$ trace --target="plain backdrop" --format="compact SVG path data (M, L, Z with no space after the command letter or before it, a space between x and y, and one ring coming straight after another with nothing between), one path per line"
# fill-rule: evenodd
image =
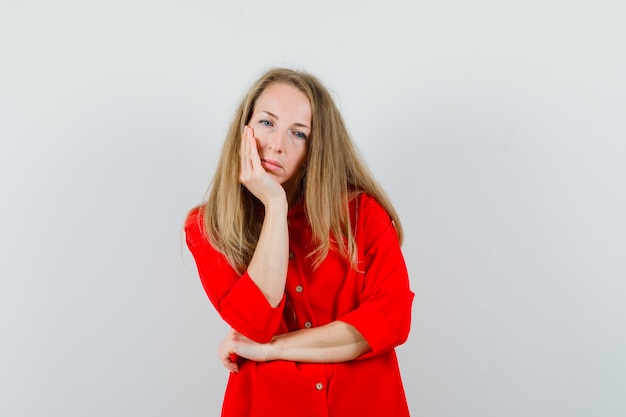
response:
M206 0L0 1L0 415L8 417L138 417L218 416L227 376L215 353L226 330L204 293L180 231L187 211L204 198L227 127L244 90L265 70L277 65L309 70L332 90L359 150L396 205L406 228L405 254L415 294L412 334L398 352L412 415L434 417L620 417L626 415L626 162L626 4L622 0L462 1L219 1Z

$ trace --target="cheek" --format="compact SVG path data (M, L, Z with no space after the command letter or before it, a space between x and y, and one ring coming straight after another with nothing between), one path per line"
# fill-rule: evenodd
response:
M307 156L307 151L306 146L304 149L300 150L298 162L298 166L301 167L305 164Z
M266 143L264 136L264 135L260 134L262 135L255 134L254 136L258 151L264 147L264 143Z

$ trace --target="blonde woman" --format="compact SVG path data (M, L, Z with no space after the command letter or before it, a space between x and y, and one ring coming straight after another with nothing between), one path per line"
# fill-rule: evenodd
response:
M240 106L231 125L206 202L189 213L185 226L187 244L195 259L202 285L219 315L233 328L219 346L219 357L230 372L222 409L223 417L336 416L409 416L395 349L408 338L413 297L401 248L402 226L388 197L366 168L348 134L340 114L326 88L315 77L304 72L278 68L268 71L252 86Z

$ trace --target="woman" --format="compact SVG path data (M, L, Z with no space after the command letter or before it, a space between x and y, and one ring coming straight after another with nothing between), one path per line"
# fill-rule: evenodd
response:
M409 413L394 348L405 342L409 332L413 296L400 246L402 235L401 224L391 202L360 159L328 90L313 75L286 69L273 69L262 76L251 88L232 121L206 203L190 211L185 226L188 246L195 259L203 287L220 315L233 329L219 347L219 357L230 371L221 416L276 416L408 416Z

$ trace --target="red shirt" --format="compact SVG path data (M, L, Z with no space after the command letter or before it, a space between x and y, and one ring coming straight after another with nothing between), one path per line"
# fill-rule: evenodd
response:
M312 233L301 202L288 211L290 256L284 297L276 308L272 308L246 272L241 276L229 264L226 258L209 243L202 231L201 213L197 208L189 213L185 228L188 246L195 259L202 284L211 302L225 321L242 334L258 342L269 342L273 336L299 329L324 325L337 319L353 325L369 343L372 350L353 361L327 364L275 361L261 363L240 359L238 374L230 374L222 410L222 417L297 417L317 416L403 417L409 414L394 347L405 342L409 333L413 295L410 289L407 271L395 228L388 213L370 195L362 194L350 203L352 226L358 249L359 271L355 271L338 252L332 250L316 270L307 255L311 250Z

